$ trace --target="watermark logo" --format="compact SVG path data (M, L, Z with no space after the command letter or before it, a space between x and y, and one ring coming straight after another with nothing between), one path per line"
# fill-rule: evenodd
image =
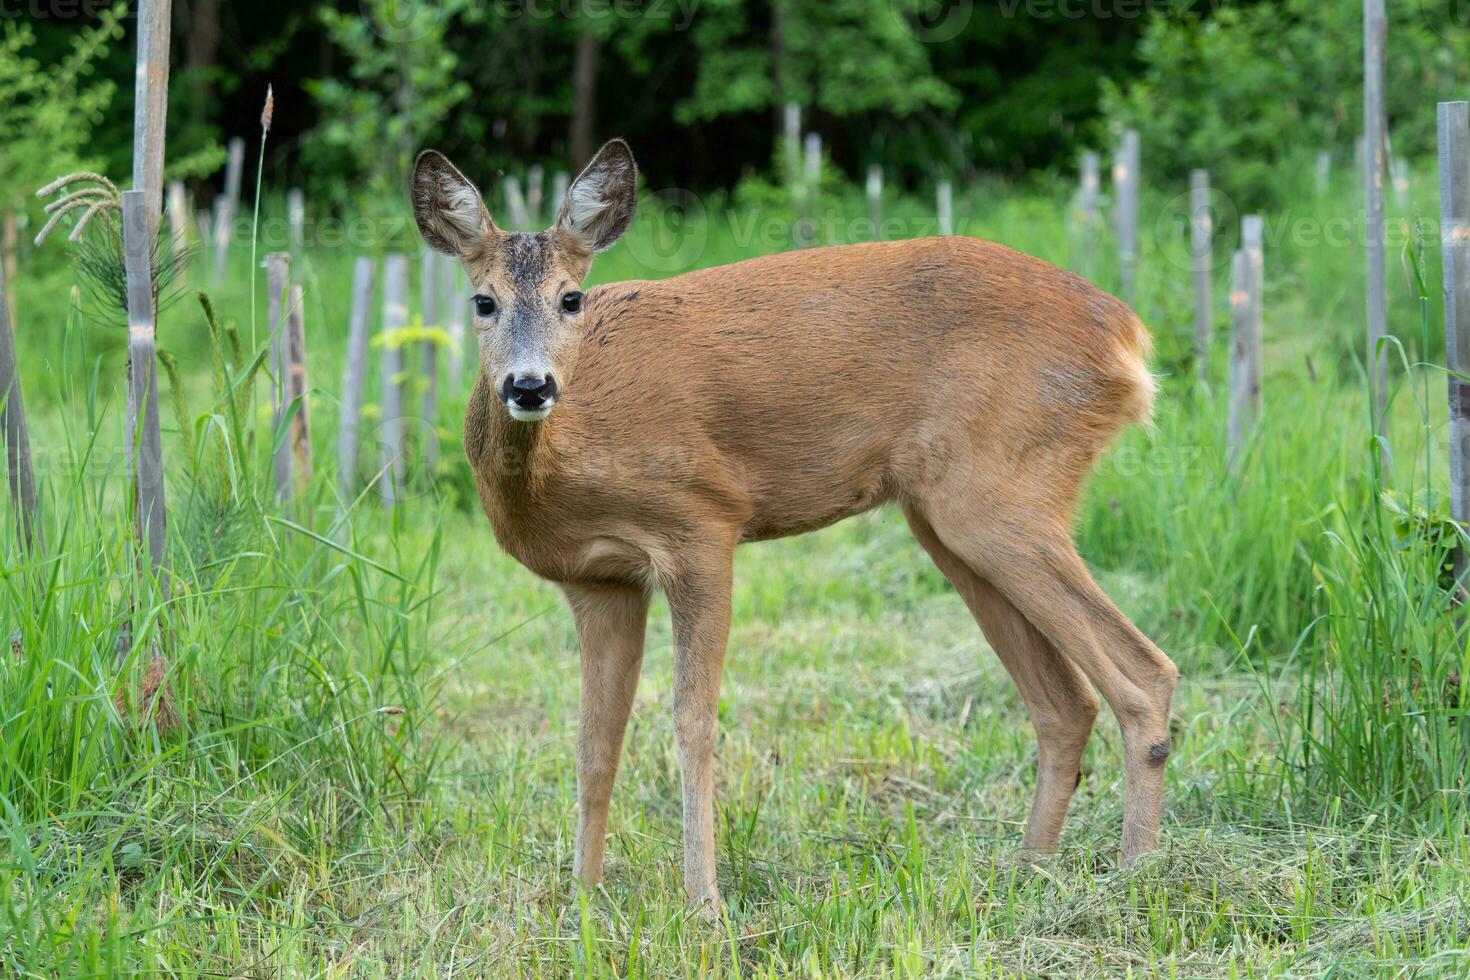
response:
M401 415L386 419L370 415L367 407L360 426L359 449L354 469L358 486L371 486L374 493L399 503L432 495L436 475L432 461L445 451L458 452L451 444L445 445L434 421L420 416Z
M1211 187L1206 207L1195 213L1189 190L1176 195L1163 204L1155 218L1153 232L1158 251L1172 267L1186 271L1196 268L1196 262L1203 262L1203 267L1212 271L1227 265L1230 257L1226 250L1210 243L1215 242L1223 232L1227 232L1238 224L1239 216L1234 200L1218 188ZM1205 234L1206 248L1197 256L1194 244L1196 222L1200 224Z
M708 241L709 223L703 200L693 192L682 188L668 188L645 196L639 207L633 232L624 239L630 256L644 268L654 272L671 273L694 267L702 259Z
M97 20L110 13L115 5L115 0L0 0L0 19L63 20ZM124 19L135 19L137 15L136 8L131 5L123 15Z
M948 42L959 36L969 26L974 14L973 0L891 0L891 9L916 40L926 44L936 44Z
M372 32L391 44L403 44L417 40L426 35L433 28L434 11L427 9L423 0L359 0L359 8L362 19Z
M1470 42L1470 0L1420 0L1420 11L1422 20L1435 34L1448 41L1456 43Z

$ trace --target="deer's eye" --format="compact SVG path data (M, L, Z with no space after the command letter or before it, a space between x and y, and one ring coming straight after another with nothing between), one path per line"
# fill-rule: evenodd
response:
M477 295L473 299L475 310L478 316L485 317L492 316L496 311L496 304L493 298L481 295Z
M582 308L583 296L581 292L573 291L564 295L562 299L562 305L565 312L572 314L580 312Z

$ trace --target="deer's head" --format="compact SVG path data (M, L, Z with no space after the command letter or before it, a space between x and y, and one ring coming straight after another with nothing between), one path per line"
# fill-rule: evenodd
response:
M541 233L506 233L496 227L477 188L441 153L426 150L417 160L412 181L412 198L417 225L429 247L463 261L474 289L473 306L482 373L491 381L510 415L519 421L537 421L548 416L572 375L583 329L583 300L581 286L595 254L614 245L630 224L636 205L636 164L626 143L616 139L607 143L570 187L553 226Z

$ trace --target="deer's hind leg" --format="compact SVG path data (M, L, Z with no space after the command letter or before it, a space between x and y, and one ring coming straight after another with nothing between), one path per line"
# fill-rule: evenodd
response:
M1080 779L1081 759L1099 708L1099 699L1082 673L1053 646L1006 597L941 542L928 522L911 507L905 512L914 535L967 604L985 636L1017 686L1026 705L1037 736L1038 766L1035 794L1022 845L1026 852L1041 854L1054 852L1072 795Z
M1041 492L1028 496L1017 487L975 486L971 492L923 500L921 512L940 542L1006 598L1065 658L1075 664L1097 688L1119 722L1123 738L1126 789L1121 853L1125 865L1157 847L1161 819L1164 766L1171 749L1168 726L1169 708L1178 677L1177 667L1116 608L1094 581L1076 551L1062 507L1043 507Z

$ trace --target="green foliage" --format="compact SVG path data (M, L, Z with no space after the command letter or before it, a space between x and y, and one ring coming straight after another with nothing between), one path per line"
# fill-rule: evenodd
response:
M1457 588L1454 559L1463 537L1463 531L1441 504L1411 501L1398 492L1386 491L1379 498L1387 517L1385 524L1388 537L1399 553L1412 558L1422 556L1424 565L1421 571L1411 575L1411 579L1453 596Z
M915 4L873 0L840 0L819 4L779 2L783 40L778 54L767 39L749 31L750 5L736 0L714 0L701 5L691 36L700 53L698 71L691 93L675 106L675 117L683 122L774 108L778 101L794 101L835 117L852 118L869 112L901 116L932 108L949 109L959 101L958 92L933 75L926 48L915 35L904 17Z
M183 455L183 465L175 468L185 476L177 482L171 535L179 563L187 561L197 566L196 577L212 583L226 556L256 546L262 517L259 495L261 469L254 462L258 442L255 406L256 381L264 362L264 351L247 353L234 323L222 323L207 293L197 293L209 336L211 399L208 413L198 417L190 410L187 386L173 355L160 350L159 357L168 378Z
M1307 148L1333 150L1343 166L1352 161L1347 149L1362 130L1362 12L1359 4L1285 0L1280 3L1230 4L1208 19L1196 15L1193 4L1180 4L1180 13L1150 19L1137 51L1145 70L1136 79L1104 81L1102 107L1115 131L1131 127L1140 130L1149 174L1178 181L1193 167L1209 167L1217 185L1235 196L1238 207L1279 206L1287 197L1277 178L1282 164ZM1386 91L1388 120L1396 154L1414 158L1433 153L1434 115L1424 109L1437 99L1454 98L1470 78L1470 67L1444 40L1454 30L1447 8L1426 4L1390 4Z
M345 12L324 6L320 16L330 41L343 51L351 64L344 76L337 74L308 81L307 89L321 109L322 121L313 135L308 161L311 166L348 169L367 178L367 200L400 193L424 135L433 132L456 106L470 96L472 89L455 53L446 45L446 34L464 27L473 5L469 0L436 0L404 6L395 0L365 0L360 9ZM399 21L407 9L411 20L405 25ZM476 66L464 66L465 73L474 74Z
M28 53L37 40L31 24L6 17L0 48L0 187L4 196L0 208L24 208L33 191L59 173L83 169L92 158L91 134L111 102L117 86L110 78L92 78L96 64L124 34L122 24L127 12L127 4L120 3L106 11L95 25L75 33L69 55L45 67Z

